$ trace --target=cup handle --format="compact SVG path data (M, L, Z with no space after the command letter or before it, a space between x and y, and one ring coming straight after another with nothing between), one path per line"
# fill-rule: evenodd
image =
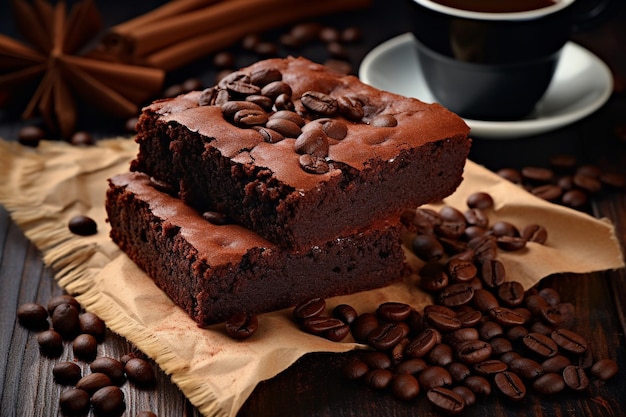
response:
M574 7L578 7L574 14L573 31L575 33L581 32L592 29L598 26L613 15L625 2L622 0L577 0Z

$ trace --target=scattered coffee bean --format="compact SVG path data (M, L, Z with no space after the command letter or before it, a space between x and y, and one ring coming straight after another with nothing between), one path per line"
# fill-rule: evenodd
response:
M97 345L98 343L95 337L89 334L80 334L73 340L72 345L73 352L75 358L88 362L90 362L96 358L97 354Z
M569 388L575 391L583 391L587 389L589 385L589 380L586 373L584 369L580 367L572 365L569 365L564 369L562 374L565 385Z
M70 219L68 224L69 230L73 233L78 235L85 236L93 235L97 233L97 223L91 218L87 216L81 215L76 215Z
M20 129L18 133L18 142L25 146L36 147L39 145L40 141L44 139L47 133L40 127L30 125L32 126L25 126Z
M70 138L70 143L75 146L89 146L94 145L95 142L91 134L85 131L77 131L72 134Z
M117 417L122 415L126 409L125 398L123 391L119 387L111 385L99 389L92 394L90 401L95 415L101 417Z
M110 357L103 356L95 359L90 363L89 367L92 373L102 373L108 376L115 385L120 385L124 382L126 378L124 369L124 365L119 361L115 359Z
M96 373L91 373L84 376L76 383L76 388L83 390L91 394L104 387L112 385L112 381L107 375L103 373Z
M17 317L20 324L25 327L31 330L44 330L49 328L48 316L48 312L46 308L40 304L36 303L22 303L17 310Z
M603 381L613 378L617 373L619 369L617 364L615 360L609 359L601 359L594 363L590 370L591 375Z
M47 308L49 316L53 316L52 315L56 307L61 304L69 304L75 307L79 311L81 311L81 307L77 300L72 296L68 294L63 294L61 295L55 296L50 299L47 304Z
M136 357L128 360L124 367L128 380L140 388L150 388L156 384L156 376L150 363L146 360L141 358Z
M511 400L518 401L526 397L526 388L523 382L515 372L505 371L495 375L494 380L495 385L501 393Z
M79 365L74 362L69 362L60 362L54 365L53 370L53 375L55 380L58 384L65 385L74 385L81 379L82 375L82 371Z
M48 357L53 358L61 356L63 352L63 339L61 335L54 330L50 329L42 332L37 335L37 341L39 345L40 351L42 355Z
M225 322L225 328L228 335L235 339L245 339L251 337L256 331L258 327L258 320L256 316L241 312L232 316Z
M90 408L90 394L82 389L70 388L63 391L60 396L59 402L61 410L65 416L80 416L87 415Z
M465 401L459 394L449 389L441 387L435 387L435 388L428 390L426 394L428 401L436 408L444 412L444 413L453 415L460 414L463 410L465 406Z
M79 310L74 305L66 303L62 303L55 308L52 314L52 326L65 340L70 340L80 333L80 329Z
M106 326L103 320L99 318L96 314L89 312L79 313L79 324L81 332L93 336L97 342L101 342L104 340L106 333Z

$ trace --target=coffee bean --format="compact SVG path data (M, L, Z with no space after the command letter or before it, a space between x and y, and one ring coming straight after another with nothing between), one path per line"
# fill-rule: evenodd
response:
M442 221L440 224L435 227L438 234L445 237L456 239L463 235L464 232L467 225L465 215L459 210L450 206L444 206L439 211Z
M57 306L52 313L52 323L53 327L64 339L69 340L74 338L80 331L79 311L72 304L64 303Z
M84 376L76 383L76 388L84 390L90 394L92 394L101 388L112 385L112 381L106 374L102 373L95 372Z
M300 154L307 154L323 158L324 157L328 156L329 147L328 136L320 129L310 129L302 132L297 138L294 144L295 151Z
M415 398L419 395L420 391L420 386L417 379L413 375L406 373L401 373L393 376L391 383L391 389L393 394L395 398L406 401L411 400Z
M543 357L550 357L556 355L558 352L558 347L556 343L551 339L547 336L536 332L531 332L522 338L523 344L531 351Z
M467 312L459 314L457 318L459 319L463 327L468 327L474 326L479 323L483 316L481 312L477 310L472 310Z
M533 381L532 386L533 390L541 394L554 394L562 391L565 387L565 383L563 378L560 374L556 373L545 373Z
M429 262L419 271L420 279L419 284L421 288L430 293L438 292L448 286L449 282L449 278L442 265L436 262Z
M431 235L417 234L412 242L412 250L419 258L425 261L435 261L441 259L445 253L444 249L439 240L435 236Z
M430 366L428 367L420 373L417 376L420 387L425 390L429 390L437 387L441 387L452 384L452 378L448 371L442 366L434 365L436 366Z
M395 369L395 373L400 374L405 373L415 375L417 375L428 367L427 363L423 359L417 358L407 359L402 361Z
M320 316L314 316L306 319L302 321L302 328L307 332L313 334L320 335L334 328L341 327L345 324L340 320L332 317Z
M70 143L75 146L90 146L95 144L94 140L91 134L87 132L83 131L76 131L71 135L70 139Z
M364 116L364 112L362 104L357 98L342 96L337 99L337 101L339 112L342 116L351 121L360 121Z
M429 312L424 315L424 319L430 326L442 332L450 332L461 328L462 324L460 320L447 314L443 314L438 312Z
M563 355L558 354L554 356L546 359L541 363L541 365L544 373L561 373L567 366L571 365L570 359Z
M77 364L73 362L66 362L60 362L54 365L52 372L55 380L58 384L65 385L74 385L80 380L82 376L82 372L81 368Z
M110 357L103 356L97 358L90 363L90 368L91 372L96 373L102 373L108 376L115 385L120 385L126 380L124 369L124 365L119 361L115 359Z
M478 271L474 263L469 260L464 259L460 258L452 258L446 263L446 267L449 275L452 280L458 282L466 282L472 279L477 276Z
M344 364L343 369L343 373L346 378L351 379L358 379L364 376L369 370L369 368L367 364L358 358L352 357Z
M48 315L48 311L43 305L36 303L22 303L17 310L17 317L20 324L30 330L43 330L49 328Z
M289 111L294 111L295 109L295 104L292 99L291 96L285 93L282 93L277 96L274 101L274 108L278 111L286 110Z
M465 283L456 283L449 286L445 288L440 292L438 297L438 301L445 306L450 307L458 306L466 304L470 302L474 296L474 290L469 284Z
M156 377L153 369L151 365L147 360L140 358L131 358L126 363L124 367L128 380L137 386L143 388L148 388L154 386L156 383Z
M266 128L271 129L279 133L284 137L291 138L298 138L302 133L301 127L294 122L285 118L272 118L274 119L269 119L265 125Z
M313 113L327 117L331 117L337 114L339 110L339 108L337 100L329 95L318 91L307 91L302 94L300 98L302 105L309 111Z
M528 334L528 329L521 325L516 325L506 329L505 334L508 339L514 342L517 341L523 337L527 334Z
M564 369L562 374L565 385L569 388L575 391L583 391L587 389L589 385L589 379L584 369L580 367L572 365L569 365Z
M521 184L522 182L522 176L520 171L513 168L502 168L496 172L497 175L513 183L517 184Z
M486 320L481 323L478 328L478 333L479 331L480 338L487 341L493 338L500 336L504 333L502 326L498 323L494 321L490 320Z
M461 343L457 348L457 356L462 363L469 364L475 364L487 360L491 356L492 348L488 342L481 340L471 340Z
M481 262L480 267L480 271L482 280L485 285L491 288L495 288L503 284L506 278L506 273L503 263L496 259L489 259Z
M426 395L431 404L436 408L445 413L452 415L460 414L463 410L465 406L465 401L459 394L449 389L441 387L437 387L427 391Z
M126 408L124 394L120 388L116 386L106 386L93 393L91 397L91 405L93 406L94 414L100 417L117 417L122 415Z
M87 216L81 215L76 215L70 219L68 224L69 230L73 233L78 235L85 236L93 235L97 233L97 223L91 218Z
M95 359L97 355L97 342L96 338L89 334L79 334L72 342L72 347L75 358L88 362L89 362Z
M379 323L377 316L373 313L365 313L358 316L351 325L352 334L356 341L362 343L366 343L370 332L374 329L378 327Z
M482 209L473 208L468 210L464 212L465 219L468 226L476 226L485 229L489 226L489 218Z
M505 307L499 306L501 307L495 307L489 310L489 315L493 320L506 327L518 325L522 325L526 322L526 318L518 312Z
M104 340L106 333L106 326L103 320L99 318L96 314L89 312L79 313L79 326L82 333L88 334L94 337L98 343Z
M520 250L526 247L526 240L520 237L501 236L497 238L497 244L500 249L508 251L515 251Z
M391 367L391 360L389 356L385 353L377 351L365 351L360 355L361 360L365 363L372 369L387 369Z
M313 174L324 174L330 171L330 167L323 157L314 156L314 155L305 154L300 156L299 161L300 166L305 172Z
M41 354L44 356L51 358L59 357L63 352L63 339L61 335L54 330L50 329L42 332L37 335L37 340Z
M496 355L500 355L513 350L513 346L510 340L504 337L495 337L489 341L492 347L492 354Z
M506 306L511 307L519 306L523 303L525 296L525 292L522 284L517 281L507 281L498 287L497 291L498 297Z
M358 316L358 314L355 309L351 306L346 304L340 304L333 308L332 313L333 317L340 319L343 322L349 325L353 323Z
M452 380L457 383L462 381L466 378L471 375L471 370L465 364L458 362L452 362L445 366L451 376Z
M323 333L322 337L332 341L339 342L346 338L350 333L350 326L346 324L332 328Z
M367 385L372 388L377 389L383 389L387 387L391 382L393 378L393 373L386 369L373 369L364 374L364 379Z
M539 225L533 224L525 226L521 233L521 237L527 241L542 244L546 243L547 237L547 231L545 227Z
M371 331L368 336L368 343L377 350L386 350L391 348L397 344L402 338L406 336L406 332L403 327L395 323L383 323Z
M510 367L512 362L516 359L521 358L521 354L516 351L511 351L505 353L500 356L500 360L501 360L506 363Z
M59 400L60 408L64 415L69 416L78 416L87 415L90 408L90 394L81 389L70 388L63 391L60 395Z
M482 261L488 260L495 259L497 255L497 244L496 237L492 235L488 234L484 234L484 235L476 237L472 239L468 242L468 248L473 250L475 254L477 260Z
M494 205L494 201L491 195L485 192L476 192L468 196L466 203L469 208L487 209L491 209Z
M454 353L452 347L444 343L442 343L434 346L427 355L426 358L427 361L432 364L444 367L448 365L453 362L454 358Z
M491 383L485 377L478 375L470 375L463 380L462 384L467 387L471 390L476 394L485 395L485 396L490 395L492 390Z
M531 380L543 374L544 370L541 364L534 360L529 358L521 357L511 361L509 365L510 370L514 372L522 378Z
M397 126L398 122L395 116L391 114L379 114L372 118L369 123L371 126L378 127L393 127Z
M476 373L480 375L487 376L494 375L506 371L508 368L507 364L500 360L496 359L489 359L473 365L473 368Z
M569 207L579 209L585 206L588 202L588 198L586 194L582 191L577 189L573 189L568 191L564 193L561 200L563 204Z
M269 83L262 87L261 94L270 98L275 101L280 94L285 94L290 97L292 94L292 90L289 84L281 80L275 81Z
M489 291L485 289L478 289L474 291L474 295L472 299L472 303L476 309L484 313L489 311L499 306L499 303L495 296Z
M554 173L551 169L535 166L530 166L522 168L521 173L523 179L530 181L534 183L547 183L551 181L554 177Z
M423 357L440 341L441 337L440 333L436 330L431 328L426 328L412 340L410 342L405 349L405 353L408 357L415 358L419 358Z
M384 302L377 307L376 314L383 320L392 321L396 322L406 320L412 310L412 309L408 304L395 302Z
M454 346L457 346L462 343L469 340L478 340L480 336L478 330L472 327L464 327L453 331L445 335L444 338L447 342Z
M495 375L494 380L495 385L499 391L508 398L515 401L522 400L526 395L526 388L523 382L516 373L509 371L505 371Z
M47 306L48 314L51 316L58 305L63 304L68 304L72 305L79 311L81 311L81 307L79 303L76 298L68 294L61 294L53 297L48 301Z
M235 339L243 339L251 337L255 333L258 328L258 320L256 315L240 312L231 316L226 320L225 325L226 333L231 337Z
M603 381L608 380L612 378L617 374L619 369L616 361L609 359L601 359L593 364L590 370L591 375Z
M573 181L574 185L583 190L589 193L595 193L599 192L602 188L602 184L597 176L594 176L578 173L573 176Z
M257 69L251 72L250 77L250 81L251 83L262 87L272 82L282 81L282 74L279 69L271 68L260 68L262 69Z
M587 342L584 337L570 330L566 329L556 329L551 335L552 340L554 340L560 348L566 351L571 352L577 354L581 354L586 351L588 346Z
M552 184L546 184L534 187L530 190L533 195L544 200L554 202L558 200L563 194L563 190L560 186Z

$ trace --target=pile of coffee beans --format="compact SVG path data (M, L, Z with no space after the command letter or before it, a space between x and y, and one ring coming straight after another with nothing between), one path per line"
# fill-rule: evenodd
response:
M216 85L203 90L198 100L199 106L220 106L224 119L237 126L255 130L263 141L274 144L288 138L295 139L294 152L300 155L299 160L301 168L308 173L323 174L331 171L332 165L327 159L330 147L338 143L348 135L348 127L345 121L368 124L373 127L393 127L397 125L397 119L391 114L377 114L379 109L364 105L358 98L343 96L335 97L323 91L306 91L298 98L292 98L292 88L283 78L281 71L274 68L265 67L246 71L236 71L225 77Z
M580 164L574 155L560 154L549 157L549 163L548 167L538 166L528 166L520 169L510 168L503 168L495 172L500 176L519 185L540 198L576 209L587 209L591 197L604 192L626 191L626 176L619 173L605 171L600 166L591 164Z
M421 207L406 213L403 217L415 254L426 263L419 272L419 286L433 295L434 303L419 311L409 304L390 301L382 303L373 311L359 313L347 304L336 305L328 315L325 300L318 298L305 301L293 309L292 316L304 331L336 341L344 340L348 336L370 348L350 357L343 371L348 379L361 381L370 388L390 393L399 400L412 401L423 392L433 408L447 414L458 414L476 402L477 398L493 394L518 402L530 392L546 395L569 390L573 392L585 391L593 379L604 381L618 374L618 365L613 359L595 359L585 336L574 331L575 309L573 304L562 300L559 293L551 288L525 290L520 283L507 276L504 265L497 259L499 251L520 250L530 241L542 244L550 238L542 225L527 225L520 231L515 225L502 221L489 225L487 213L492 207L493 199L487 193L476 193L468 198L466 212L447 206L437 211Z
M36 303L24 303L18 307L17 316L19 323L27 329L37 332L37 341L42 355L51 359L60 358L63 354L66 345L71 346L74 360L56 362L52 371L55 382L66 387L60 394L59 403L61 411L67 416L85 416L92 410L95 417L113 417L120 416L126 411L125 396L120 387L127 381L142 389L150 389L156 385L156 375L150 362L137 353L130 353L119 359L98 355L98 345L104 341L106 333L105 323L96 315L90 312L83 311L79 303L73 296L65 294L51 298L46 306ZM145 411L138 415L144 417L155 416L152 412ZM87 364L88 373L83 374L82 362Z

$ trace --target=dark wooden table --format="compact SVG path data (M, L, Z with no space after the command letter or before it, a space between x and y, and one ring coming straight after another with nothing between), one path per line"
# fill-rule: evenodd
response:
M45 302L62 291L54 281L51 270L43 264L40 254L27 240L4 208L0 208L0 416L57 416L60 387L53 382L51 369L55 361L41 358L34 335L16 323L16 309L22 302ZM548 397L531 395L519 405L504 401L495 396L481 399L464 414L470 416L626 416L626 272L622 270L581 275L565 274L548 277L539 284L552 286L561 292L563 299L575 303L577 310L576 330L589 337L592 351L599 356L616 359L621 369L616 377L606 383L594 382L587 392L577 395L566 393ZM575 35L575 41L592 51L608 64L615 76L615 91L607 104L591 116L564 128L542 135L514 140L475 140L470 158L492 169L533 165L546 166L549 156L559 153L575 154L580 163L594 164L626 174L626 10L622 7L600 26ZM240 412L240 416L389 416L436 415L424 398L408 403L396 401L388 395L373 392L359 384L346 382L339 370L347 355L313 354L304 357L291 367L274 378L259 384ZM370 10L322 19L324 23L338 27L355 24L365 32L363 42L350 48L350 57L356 70L360 61L371 48L392 37L408 31L409 23L402 12L404 3L381 0ZM151 410L160 416L200 416L165 374L158 372L157 390L138 390L125 387L128 417L142 410ZM595 196L589 210L595 216L609 218L614 222L622 247L626 247L626 194L616 192ZM142 6L120 1L99 1L107 25L122 21L162 1L141 2ZM216 75L208 59L168 75L168 83L175 83L189 76L198 76L208 85ZM123 124L86 117L80 125L99 137L121 133ZM119 357L134 347L116 334L108 334L99 354ZM0 116L0 138L15 140L18 130L25 123L4 112ZM5 2L0 7L0 31L15 33ZM310 47L302 52L314 60L326 59L324 48ZM243 55L241 65L246 65L251 58Z

